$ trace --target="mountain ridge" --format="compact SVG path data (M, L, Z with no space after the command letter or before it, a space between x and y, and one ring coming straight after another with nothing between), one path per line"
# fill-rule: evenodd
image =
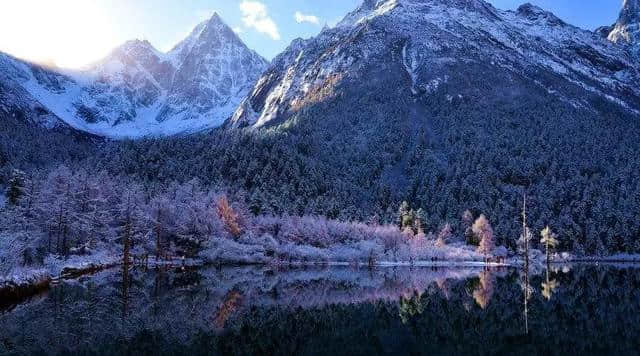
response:
M573 105L588 108L590 102L584 102L582 91L598 95L636 113L640 108L640 92L637 61L619 46L592 32L567 24L551 13L531 4L524 4L514 11L498 10L483 0L458 0L454 1L428 0L384 0L365 2L336 26L311 39L296 41L273 61L250 95L230 119L229 126L261 126L297 107L310 95L314 95L310 90L333 75L350 76L365 66L361 62L386 56L391 60L379 65L403 65L414 82L410 91L425 93L437 88L445 78L435 75L435 68L447 68L445 62L462 64L466 61L488 65L498 71L507 71L526 78L544 90L557 93L559 98ZM429 62L433 65L429 70L423 65ZM564 83L557 82L559 76Z
M7 56L2 58L6 67L20 67L24 69L17 77L4 76L3 80L13 82L12 86L20 86L53 114L69 125L79 130L113 138L137 138L147 136L162 136L195 132L218 126L229 117L268 62L246 46L216 13L208 20L196 26L190 35L166 53L160 52L145 40L130 40L112 50L109 55L81 70L60 70L32 64ZM40 82L63 77L62 84L52 90ZM40 75L40 79L35 78L35 67Z

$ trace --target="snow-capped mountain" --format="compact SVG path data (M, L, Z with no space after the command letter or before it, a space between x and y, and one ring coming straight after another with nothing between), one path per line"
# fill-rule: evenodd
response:
M628 46L635 55L640 55L640 0L624 0L623 7L619 19L613 26L600 28L600 31L612 42Z
M229 27L215 14L207 25L197 27L189 37L179 44L168 54L175 66L176 71L167 95L167 99L156 119L161 122L171 119L205 119L211 117L217 117L216 126L221 125L239 105L243 97L247 95L268 64L265 60L247 47Z
M639 63L617 39L617 35L633 43L638 22L638 0L626 0L620 20L607 39L602 37L603 29L596 33L567 24L551 13L530 4L523 5L515 11L501 11L482 0L365 0L360 7L346 16L335 28L326 29L315 38L294 41L286 51L277 57L227 124L236 127L252 126L257 127L279 123L313 105L332 97L345 98L345 93L369 94L367 90L377 90L391 93L398 89L418 101L441 97L445 99L442 105L452 105L459 100L483 100L494 101L500 98L516 100L519 94L539 91L576 109L594 111L600 99L613 103L632 113L638 113L640 109Z
M27 102L31 98L50 113L77 129L104 136L116 138L167 135L197 131L219 126L230 116L266 67L268 62L246 46L216 13L211 19L198 25L189 36L168 53L163 53L155 49L148 41L130 40L114 50L105 58L81 71L61 71L27 63L5 55L0 58L0 66L14 69L1 77L3 86L16 88L13 92L25 91L17 96Z

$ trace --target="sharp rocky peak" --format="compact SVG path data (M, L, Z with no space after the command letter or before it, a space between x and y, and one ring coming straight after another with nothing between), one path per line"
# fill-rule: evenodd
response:
M608 38L611 42L631 45L637 49L640 47L640 0L624 0L622 9L618 20L609 34Z
M168 54L176 66L180 66L181 62L185 59L198 44L204 42L209 42L212 38L223 37L228 41L238 43L242 43L235 33L221 18L218 13L214 13L211 18L197 25L187 37L176 45Z
M142 40L137 39L133 40L130 40L126 42L119 47L114 51L119 52L123 52L130 55L139 55L147 52L159 53L157 49L147 40Z

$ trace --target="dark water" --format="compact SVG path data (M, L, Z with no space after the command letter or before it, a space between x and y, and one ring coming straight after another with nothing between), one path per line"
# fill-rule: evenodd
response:
M356 269L348 267L279 270L265 267L181 270L132 270L127 274L115 269L57 285L48 292L0 314L0 354L142 354L341 355L438 355L442 354L483 355L507 354L520 355L545 354L570 355L600 354L627 355L640 354L640 269L598 266L572 266L527 274L514 270L404 268Z

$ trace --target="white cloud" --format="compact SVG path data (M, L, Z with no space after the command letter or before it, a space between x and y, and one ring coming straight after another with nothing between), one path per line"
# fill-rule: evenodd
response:
M259 32L264 33L275 40L280 40L280 34L276 24L268 14L266 4L256 1L243 0L240 4L240 9L243 15L242 20L245 26L249 28L253 28Z
M240 34L244 32L244 30L240 27L234 27L233 30L235 33Z
M294 16L297 23L303 23L305 22L318 25L320 24L320 21L318 17L314 15L308 15L304 14L297 10Z

